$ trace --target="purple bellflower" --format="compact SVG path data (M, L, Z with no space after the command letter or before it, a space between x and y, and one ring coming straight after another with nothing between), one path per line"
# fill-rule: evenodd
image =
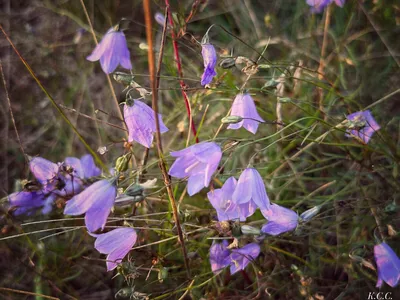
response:
M212 176L218 166L222 156L222 154L220 146L213 142L202 142L188 147L182 150L169 153L173 156L177 158L169 170L169 175L177 178L181 178L189 177L188 182L188 194L191 196L197 193L204 187L208 187Z
M156 131L156 126L153 109L144 103L138 100L133 100L133 105L131 100L127 102L124 107L124 118L128 128L129 136L129 142L135 141L147 148L150 148L153 140L153 135ZM167 132L168 128L163 123L161 114L158 114L159 119L160 131L162 133Z
M236 179L234 177L230 177L224 184L221 189L216 189L212 191L208 192L207 196L212 205L216 209L219 221L236 220L245 221L247 217L251 216L255 211L257 207L255 203L251 200L243 204L236 205L238 204L233 203L232 198L233 193L236 187L237 183Z
M257 258L260 253L260 246L255 243L251 243L241 248L235 249L233 249L231 254L229 258L230 262L230 270L231 274L234 274L240 270L244 270L249 263Z
M103 230L109 214L114 204L115 198L117 193L117 189L115 183L115 179L110 180L104 179L94 183L67 202L66 206L64 210L64 214L69 215L80 215L85 213L85 222L86 226L90 232L93 232L100 228Z
M210 248L210 263L212 271L216 274L217 273L222 269L230 265L230 261L229 258L230 254L230 250L227 248L229 244L227 240L223 240L223 242L221 243L216 243L214 242Z
M374 246L374 252L375 260L377 265L378 273L378 279L376 287L380 288L384 281L389 285L394 288L399 283L400 279L400 260L399 258L389 245L384 242Z
M52 184L57 179L60 169L59 165L48 160L40 157L34 157L31 161L30 159L29 166L31 171L37 180L45 187Z
M374 133L380 129L379 124L375 120L369 110L357 112L351 114L346 117L352 124L355 129L350 128L347 132L346 136L351 137L351 135L359 137L363 142L367 144L371 138Z
M130 57L130 53L127 46L127 42L125 36L123 32L117 29L118 26L109 29L101 41L87 58L87 60L91 61L95 61L100 60L101 67L106 74L112 73L116 69L119 64L126 69L132 69Z
M257 111L253 98L249 94L245 93L246 94L238 94L235 98L233 102L230 116L239 116L245 119L235 124L230 124L227 129L238 129L243 127L250 132L254 134L256 133L260 122L265 122L260 116Z
M264 216L269 222L263 226L261 230L263 232L270 235L278 235L285 232L290 231L296 228L298 223L298 215L293 211L284 207L280 206L276 204L271 204L269 209L265 210L260 210Z
M269 209L270 205L270 201L266 192L264 183L260 175L256 169L252 168L246 168L241 174L232 197L233 202L238 205L246 203L252 201L261 209Z
M64 160L65 164L71 166L74 170L74 176L79 178L82 179L87 179L93 177L100 176L101 174L101 170L95 165L93 157L89 154L86 154L79 159L74 157L68 157Z
M307 4L312 7L311 10L312 13L321 13L324 9L326 7L330 4L334 2L340 7L343 7L345 0L307 0Z
M120 264L123 258L128 254L130 250L136 242L137 238L136 232L133 228L125 227L123 228L118 228L103 234L91 234L92 236L97 238L95 242L95 247L100 253L104 254L108 254L106 261L107 269L109 272L116 268L118 264Z
M8 200L11 206L16 208L13 215L30 214L35 210L46 205L46 195L40 191L22 191L13 193L8 196Z
M208 43L202 43L202 53L204 64L204 71L201 80L201 85L204 86L211 83L213 78L217 74L215 70L215 67L217 63L217 56L216 51L213 45Z

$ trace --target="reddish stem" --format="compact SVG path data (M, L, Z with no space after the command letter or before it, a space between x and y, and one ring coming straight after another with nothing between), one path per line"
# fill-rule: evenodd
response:
M196 138L196 143L200 142L199 141L197 134L196 126L195 126L192 115L188 97L186 91L185 91L187 86L186 85L183 79L183 75L181 62L179 53L178 44L176 39L176 35L174 29L174 22L172 16L171 10L168 10L168 20L170 24L171 28L171 34L174 52L178 73L181 90L185 103L185 105L190 124L191 129L193 134ZM165 3L168 8L170 6L169 1L170 0L165 0Z

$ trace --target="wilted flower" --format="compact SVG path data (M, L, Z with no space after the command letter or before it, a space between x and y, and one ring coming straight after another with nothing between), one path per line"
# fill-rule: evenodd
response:
M213 45L208 43L204 43L206 44L202 44L202 54L204 62L204 71L201 80L201 85L204 86L211 83L214 76L216 76L215 68L217 61L217 55L215 49Z
M222 243L213 243L211 247L210 248L210 260L211 268L214 273L216 273L230 264L230 260L228 259L230 254L230 252L228 248L228 242L224 239Z
M207 187L211 180L212 175L216 171L222 156L221 148L215 142L201 142L179 151L171 152L171 156L178 158L176 160L172 165L169 171L169 175L178 178L182 178L189 177L188 182L188 194L191 196L200 191L203 187Z
M306 222L310 220L317 214L318 214L321 208L320 204L319 206L312 207L312 208L307 210L300 215L300 219L301 219L305 222Z
M110 181L106 179L104 179L94 183L67 202L66 206L64 210L64 214L69 215L78 215L86 213L85 218L85 222L86 226L90 232L93 232L100 228L103 230L109 214L114 203L117 192L117 190L114 179Z
M101 67L106 74L112 73L116 69L119 64L126 69L132 69L129 50L128 49L126 39L124 33L118 29L118 26L109 29L101 41L87 58L87 60L91 61L95 61L100 60Z
M376 287L380 288L384 281L389 285L394 288L399 283L400 277L400 260L396 253L391 249L389 245L384 242L374 246L374 252L375 260L377 265L378 273L378 279Z
M311 11L314 13L318 13L322 12L324 8L333 2L335 2L337 6L343 7L345 0L307 0L307 4L311 6L313 6L312 7Z
M116 268L118 264L120 264L122 260L128 253L135 243L136 243L137 237L136 231L132 228L124 227L126 228L118 228L103 234L91 234L92 236L97 238L95 242L95 247L100 253L104 254L108 254L106 260L107 270L110 271Z
M260 210L264 216L269 222L263 226L261 230L263 232L270 235L278 235L285 232L290 231L296 228L298 223L298 215L293 211L284 207L280 206L276 204L271 204L269 208L270 209L266 209Z
M247 217L251 216L255 211L257 207L255 203L251 200L243 204L236 205L238 204L233 203L232 198L233 193L236 187L237 183L236 179L234 177L230 177L224 184L221 189L216 189L207 193L207 195L210 202L217 211L218 219L219 221L236 220L245 221Z
M11 207L16 207L16 209L13 213L16 215L27 214L31 214L35 210L42 207L42 213L46 214L51 211L52 204L54 200L55 195L46 195L40 191L22 191L16 192L8 195L8 200Z
M270 203L268 196L265 189L264 183L260 175L256 169L252 168L246 168L241 174L232 197L233 202L238 205L246 203L252 201L261 209L269 209Z
M256 133L260 122L265 122L260 116L257 111L254 101L249 94L245 93L246 94L238 94L235 98L233 102L230 116L239 116L245 119L235 124L230 124L227 129L238 129L243 127L250 132L254 134Z
M153 135L156 131L156 125L154 115L154 111L149 106L142 102L138 100L133 100L133 104L129 101L125 104L124 109L124 118L128 128L129 136L129 142L135 141L139 143L148 148L150 148L153 140ZM164 124L162 120L161 114L158 114L159 119L160 131L162 133L167 132L168 128Z
M235 249L233 249L231 254L229 258L230 262L230 271L232 275L240 270L244 270L249 263L257 258L260 252L260 246L255 243L251 243L241 248Z
M346 136L350 137L353 135L359 137L364 143L368 143L374 133L380 129L379 124L375 120L369 110L357 112L351 114L346 117L350 124L348 132Z

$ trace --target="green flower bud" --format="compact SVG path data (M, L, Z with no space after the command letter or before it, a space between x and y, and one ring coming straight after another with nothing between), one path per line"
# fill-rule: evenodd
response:
M229 117L225 117L221 119L221 123L226 124L235 124L240 122L244 119L242 117L238 116L227 116Z
M129 153L127 154L122 156L117 159L115 166L116 171L119 172L123 172L127 170L128 168L129 162L131 158L131 154Z

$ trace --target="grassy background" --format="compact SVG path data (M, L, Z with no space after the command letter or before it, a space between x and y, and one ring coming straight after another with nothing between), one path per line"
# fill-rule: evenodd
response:
M271 65L251 77L244 87L252 93L263 119L273 121L280 117L286 126L280 133L276 125L262 125L254 137L244 130L228 131L225 125L217 138L226 144L236 140L242 141L225 152L220 180L239 174L251 161L264 178L271 201L301 212L316 205L325 204L313 222L302 225L293 233L267 238L262 244L262 255L243 273L213 277L208 261L209 237L224 236L215 221L215 214L206 198L206 190L190 198L184 194L185 183L174 184L183 223L194 281L186 279L180 249L175 239L132 251L120 270L120 276L106 272L104 260L93 247L93 238L87 235L81 219L51 222L62 218L62 202L50 215L14 218L4 209L1 217L2 237L49 229L45 232L0 241L1 286L66 299L105 299L137 297L142 293L155 297L178 298L191 286L185 299L249 299L261 292L260 299L366 299L369 291L375 291L376 272L367 264L373 263L374 233L379 223L388 243L399 254L398 219L399 177L399 93L383 98L400 88L399 57L400 5L395 1L347 1L343 9L332 6L326 46L324 78L318 77L326 14L312 15L304 1L209 0L203 2L185 30L199 41L211 24L219 24L237 37L229 35L217 26L210 31L210 39L221 56L232 53L257 61L258 55L251 47L260 52L269 44L261 63ZM98 64L85 60L95 46L80 1L5 1L0 4L1 24L56 102L95 118L121 125L108 83ZM54 161L61 161L67 156L80 156L88 152L71 129L60 117L4 38L0 37L0 55L16 125L25 154L38 155ZM184 73L196 125L205 117L198 137L203 141L213 138L234 97L247 78L239 68L227 70L220 69L211 89L201 89L202 60L199 46L188 34L178 40ZM89 1L84 1L98 38L123 17L133 20L126 31L136 82L149 88L145 31L142 1ZM168 34L163 63L160 97L160 110L170 131L162 135L165 151L185 148L188 132L188 121L178 81L171 40ZM176 236L165 191L161 189L138 207L135 220L128 210L116 210L114 217L124 216L130 225L146 228L139 231L137 247ZM30 176L11 121L4 89L2 87L1 197L16 189L16 181ZM107 146L108 152L101 158L110 168L123 151L124 132L65 109L67 115L92 148ZM381 129L367 146L345 137L343 129L333 129L348 114L372 105L371 110ZM280 95L291 100L279 104L276 90L263 87L267 82L279 79L285 69L287 76L282 81L284 88ZM145 179L159 178L158 185L162 188L161 174L152 148ZM171 2L172 10L181 19L191 11L192 1ZM0 295L6 299L32 299L41 297L0 290ZM124 101L123 86L112 81L119 102ZM257 213L246 222L258 227L263 223L261 214ZM323 114L318 107L318 86L323 88ZM153 1L153 12L164 11L164 1ZM153 24L157 47L161 38L161 26ZM145 150L139 144L133 148L139 162ZM123 225L125 221L115 220L109 226ZM240 242L251 241L253 237L242 237ZM49 221L45 223L22 224L41 220ZM383 291L397 292L385 285Z

